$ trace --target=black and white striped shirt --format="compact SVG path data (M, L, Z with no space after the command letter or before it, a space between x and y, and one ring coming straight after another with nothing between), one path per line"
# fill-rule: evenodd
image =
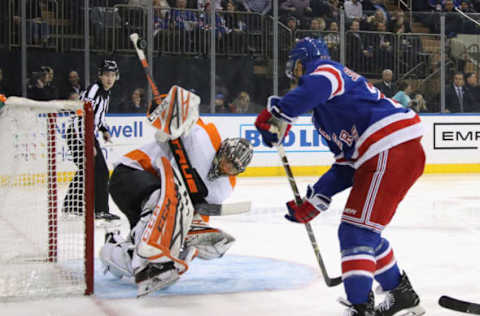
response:
M106 124L105 117L106 113L108 112L110 100L110 91L106 91L100 83L94 83L87 88L81 95L80 98L82 101L91 102L93 107L94 113L94 132L96 133L99 131L108 131L108 125Z

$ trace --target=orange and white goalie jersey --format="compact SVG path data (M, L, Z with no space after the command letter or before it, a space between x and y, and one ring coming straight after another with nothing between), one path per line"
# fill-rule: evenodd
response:
M205 199L207 203L220 204L230 196L232 192L236 182L235 176L224 176L217 178L212 181L208 180L207 176L217 151L220 147L222 139L216 127L213 123L205 124L200 118L187 135L181 137L182 141L191 164L195 168L208 189L208 194ZM161 156L166 157L171 161L172 165L176 165L175 159L171 151L168 142L160 143L153 141L122 156L114 165L115 167L120 164L128 166L135 169L144 170L158 176L159 172L156 162Z

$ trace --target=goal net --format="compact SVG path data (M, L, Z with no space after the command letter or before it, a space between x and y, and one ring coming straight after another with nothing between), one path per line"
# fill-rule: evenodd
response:
M93 289L93 115L90 104L85 104L79 101L54 101L42 102L11 96L0 110L0 146L2 151L0 161L0 299L28 297L45 297L75 294L91 294Z

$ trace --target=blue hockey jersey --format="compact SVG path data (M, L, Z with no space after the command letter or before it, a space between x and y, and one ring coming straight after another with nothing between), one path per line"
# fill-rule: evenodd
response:
M290 123L294 123L295 117L313 110L312 119L314 125L317 130L327 142L330 149L334 154L336 161L329 174L325 174L314 187L323 194L330 196L350 186L354 170L360 166L366 161L381 152L402 143L423 136L423 131L419 117L412 109L404 108L394 100L387 98L375 87L362 76L342 65L333 61L320 59L307 65L307 74L300 78L298 87L290 91L276 103L269 105L269 110L275 115ZM324 182L328 182L330 188L326 189ZM348 169L338 167L348 165Z

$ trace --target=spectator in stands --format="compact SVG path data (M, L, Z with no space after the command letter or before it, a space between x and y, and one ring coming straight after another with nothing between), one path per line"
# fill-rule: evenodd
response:
M340 36L338 32L338 24L335 22L331 22L330 26L328 30L329 32L324 36L324 40L328 48L330 55L333 60L339 61L340 51Z
M398 86L399 91L393 96L393 99L400 103L404 107L409 107L413 109L417 112L423 112L427 111L426 105L423 96L420 94L416 94L414 99L412 100L410 96L413 90L410 84L406 81L401 81Z
M344 8L346 17L351 21L351 20L356 19L360 19L363 17L363 13L362 4L359 0L348 0L344 2Z
M404 80L405 81L400 81L398 85L398 91L392 98L402 105L404 107L409 107L410 105L411 99L409 95L412 91L411 85L406 81Z
M469 1L463 0L460 4L460 8L459 8L462 12L467 13L475 13L475 9L474 11L473 7Z
M410 102L410 108L414 110L414 111L418 113L422 113L429 112L429 111L427 107L426 102L422 95L420 94L416 94L415 97L415 99Z
M153 0L154 16L154 20L153 24L154 30L154 36L157 36L161 38L168 35L167 33L169 27L170 7L169 3L165 0ZM164 43L162 39L160 39L160 43Z
M216 8L215 13L215 33L217 40L217 44L220 44L219 40L223 42L223 37L226 32L226 30L225 19L216 11L218 11ZM209 8L210 2L207 2L204 11L200 13L200 26L202 30L206 31L210 31L211 27L210 20L210 10ZM210 37L208 34L207 36L208 40ZM220 46L223 47L223 45Z
M389 23L389 27L388 28L390 32L396 33L398 29L402 26L403 26L403 33L411 33L411 31L410 24L406 22L405 17L405 13L404 11L399 9L395 11Z
M180 52L191 52L198 44L195 36L198 31L200 22L196 12L187 9L187 0L176 0L176 6L170 10L169 25L170 31L168 35L172 37L171 42L175 45L174 50Z
M222 94L217 94L215 98L215 113L228 113L229 111L226 106L225 103L225 96Z
M198 24L198 18L193 11L187 11L187 0L176 0L176 5L171 11L171 20L176 31L192 31Z
M266 15L271 10L272 2L271 0L243 0L243 5L246 11L249 12L258 13L262 15Z
M455 10L454 0L445 0L445 6L443 11L445 14L445 32L448 37L454 37L458 33L462 31L463 22L461 17L459 15ZM436 22L433 26L433 30L436 34L440 32L440 25L439 20L441 16L437 15L435 16Z
M377 23L377 27L376 31L378 32L375 36L375 40L373 46L374 54L374 58L379 71L386 68L393 68L394 51L393 50L394 42L394 38L391 33L387 33L386 24L384 23Z
M197 0L197 9L201 10L205 10L209 8L211 0ZM213 1L215 4L215 10L223 10L222 4L220 0L213 0Z
M310 16L312 12L312 8L310 6L310 0L286 0L280 5L280 9L285 11L288 12L288 15L292 15L296 17L297 19L302 20L306 17L304 16Z
M368 16L364 21L364 25L362 28L363 30L372 31L377 31L378 25L380 23L386 24L386 19L383 13L380 9L377 9L374 15Z
M50 29L48 24L44 17L42 16L42 12L46 14L49 12L53 11L53 4L55 3L50 0L26 0L26 26L27 30L26 35L28 44L47 44L50 34ZM21 1L14 1L15 11L19 15L14 15L13 18L14 23L20 26L21 20L21 9L20 5Z
M145 97L145 93L144 89L140 88L135 88L137 89L134 89L129 99L122 103L118 108L117 112L122 113L139 113L146 114L147 110L147 107Z
M381 10L384 15L385 21L388 25L389 19L390 17L387 9L383 3L380 3L384 1L382 0L363 0L363 11L367 11L365 10L371 11L375 11L379 9Z
M445 92L446 96L445 95L446 101L446 109L451 113L464 112L464 93L465 95L464 86L464 76L462 72L458 72L454 74L453 81L451 84L447 85Z
M326 28L326 23L324 19L319 17L315 18L314 18L310 21L310 25L306 28L310 31L302 33L302 37L309 37L318 39L323 41L323 38L324 32Z
M303 37L301 33L297 33L296 30L297 30L298 22L297 18L293 16L289 16L286 21L287 26L289 29L292 35L293 35L297 38L299 37Z
M445 2L445 0L428 0L428 4L431 10L439 11L439 12L443 10Z
M250 95L245 91L241 91L238 95L229 105L229 109L231 113L247 113L249 112L250 102Z
M42 66L38 72L33 72L31 78L27 87L27 97L35 100L44 101L53 100L57 98L54 88L51 83L53 79L53 69L50 67Z
M165 17L169 14L166 14L169 12L170 6L167 0L153 0L154 14L154 15L158 15L160 17Z
M328 2L324 8L324 13L318 16L324 16L322 17L326 20L327 24L329 24L333 22L339 23L340 19L340 13L339 6L340 8L339 1L337 0L328 0Z
M225 24L230 33L231 31L235 32L244 32L247 30L247 26L245 22L244 18L242 15L236 14L239 10L237 4L234 0L228 0L226 3L225 8L225 12L228 13L224 15L225 20Z
M376 84L374 85L387 97L392 98L396 92L396 87L394 83L392 82L393 76L393 71L389 69L384 69L382 73L382 80Z
M54 82L54 69L48 66L42 66L41 69L42 71L46 72L47 76L46 75L47 81L45 87L52 98L53 99L58 99L58 90Z
M478 83L478 77L476 72L472 72L465 75L466 80L465 89L465 101L464 106L465 104L464 112L473 112L477 113L480 112L480 87Z
M238 14L237 4L232 0L228 0L225 5L225 10L223 13L223 17L225 21L225 38L227 45L227 49L231 52L235 53L240 52L245 52L248 47L246 38L247 25L243 15ZM254 48L251 48L251 51L254 51Z
M347 59L347 64L348 66L361 72L365 71L368 66L373 64L373 47L366 46L367 40L364 35L359 33L360 28L360 24L358 20L353 20L350 26L350 30L346 33Z
M68 99L72 92L76 92L79 96L83 89L83 88L80 81L80 77L77 71L73 70L69 72L67 80L62 88L60 95L61 98Z

